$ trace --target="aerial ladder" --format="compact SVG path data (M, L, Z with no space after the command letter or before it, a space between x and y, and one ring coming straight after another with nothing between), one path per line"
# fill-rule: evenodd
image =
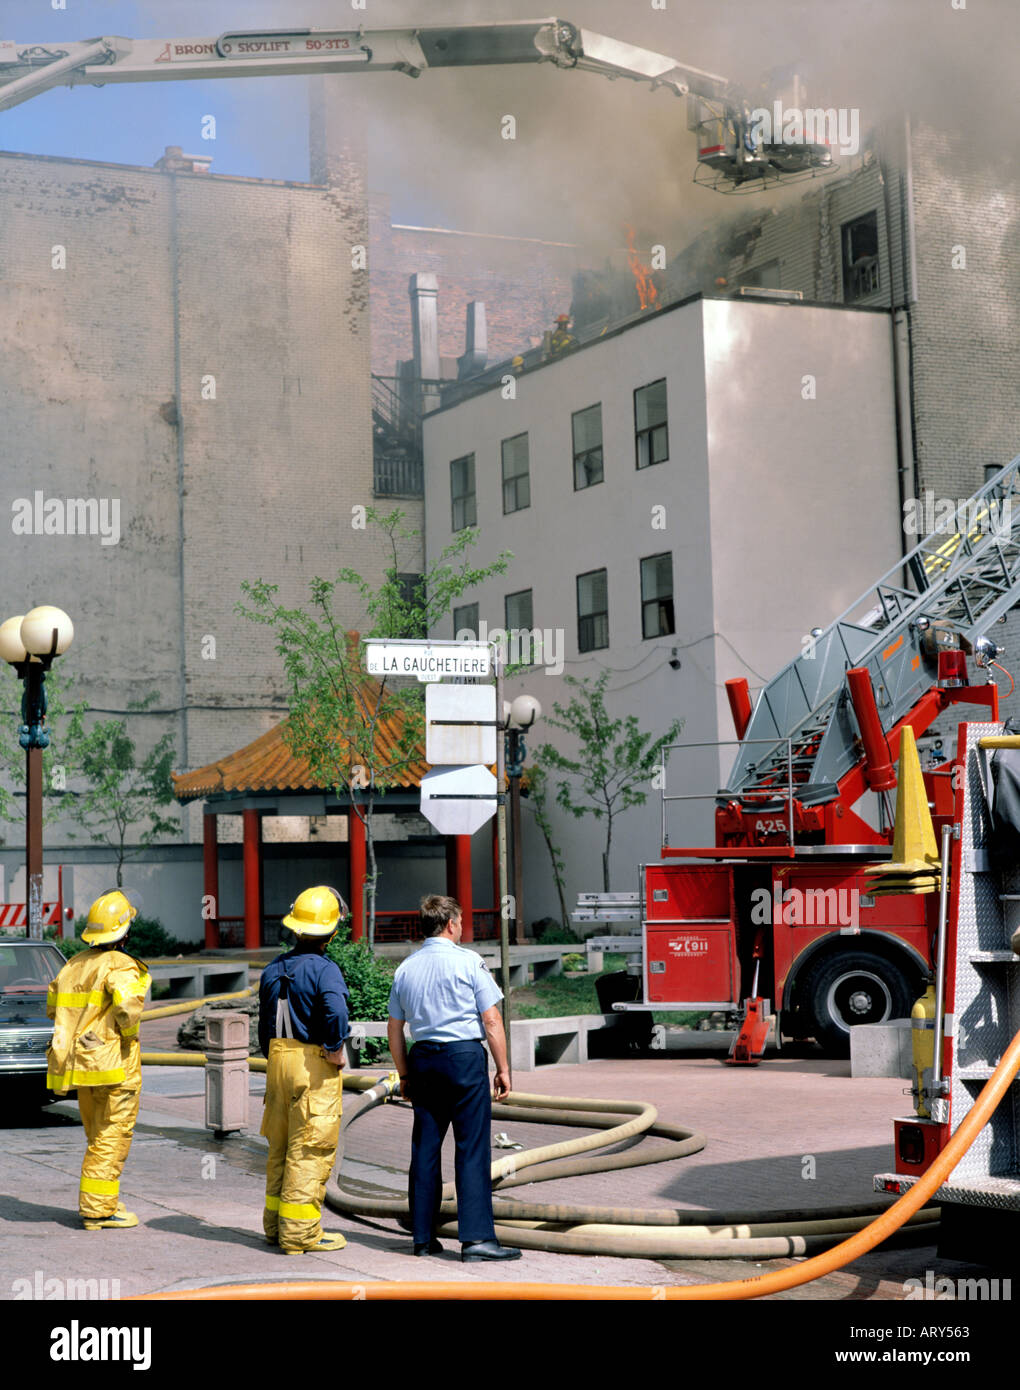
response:
M417 78L428 68L548 63L562 69L627 79L690 98L689 127L699 133L699 167L721 191L752 189L768 182L824 172L834 167L830 146L805 124L785 124L780 132L755 117L748 100L723 77L553 17L527 21L343 30L295 26L276 30L237 30L211 36L153 39L106 36L63 44L23 43L0 39L0 112L56 87L202 79L391 71ZM790 92L797 101L803 96L795 78ZM787 93L776 90L768 95L783 98Z
M1020 601L1020 456L944 517L936 528L829 626L806 637L801 653L762 688L753 704L745 680L727 682L739 747L723 786L706 796L714 806L714 845L679 844L669 830L674 804L702 799L689 791L681 756L691 748L681 744L662 753L662 859L642 866L637 894L583 895L575 921L635 921L640 933L590 938L587 949L625 951L633 988L611 1001L615 1011L719 1011L741 1022L730 1061L748 1064L760 1062L773 1013L776 1036L814 1037L832 1051L848 1053L851 1027L908 1016L933 968L936 927L931 895L875 892L875 871L892 856L894 821L891 804L905 734L921 738L952 705L982 706L990 727L998 728L998 688L987 669L1001 650L991 632ZM922 775L935 833L954 822L959 762L936 756Z
M816 630L805 642L803 651L763 687L751 712L746 682L727 683L741 745L716 811L718 845L774 848L800 844L887 840L891 824L886 793L895 786L894 764L901 729L907 724L920 736L948 703L963 699L991 704L995 687L965 687L966 654L984 669L998 650L989 632L1020 600L1020 459L1015 460L990 480L824 630ZM884 822L878 834L853 811L857 799L868 788L881 796Z

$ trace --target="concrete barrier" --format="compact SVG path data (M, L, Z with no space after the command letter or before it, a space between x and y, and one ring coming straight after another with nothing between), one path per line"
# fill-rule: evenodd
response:
M163 1003L241 991L249 987L248 962L227 959L205 962L184 958L172 961L164 959L146 963L153 982L169 986L169 992L157 1001Z
M908 1017L870 1025L859 1025L850 1029L851 1077L897 1077L913 1080L912 1022Z
M615 1026L620 1022L622 1015L605 1015L566 1016L542 1019L514 1019L511 1026L511 1069L515 1072L535 1070L538 1066L562 1063L585 1063L589 1060L588 1037L591 1032Z
M561 1063L584 1063L589 1060L588 1037L591 1032L617 1026L624 1016L619 1014L569 1016L541 1019L513 1019L511 1026L511 1071L532 1071L539 1066ZM365 1041L370 1038L387 1038L386 1022L351 1022L352 1033L346 1044L349 1066L359 1068Z
M362 1054L366 1040L372 1038L386 1038L388 1026L386 1022L375 1021L363 1022L353 1020L350 1024L351 1034L345 1045L349 1067L360 1068L362 1064ZM393 1063L378 1064L389 1069Z

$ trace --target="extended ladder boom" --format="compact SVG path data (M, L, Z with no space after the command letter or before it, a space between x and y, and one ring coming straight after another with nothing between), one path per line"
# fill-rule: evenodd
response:
M736 799L760 800L770 791L782 799L787 795L789 739L796 799L804 806L819 805L838 796L838 783L861 759L859 731L845 680L848 667L867 667L871 675L882 725L887 733L933 684L931 630L937 622L972 644L1020 601L1020 455L951 514L935 530L827 628L761 690L721 802Z
M26 44L0 40L0 110L7 109L57 85L91 84L360 71L400 71L416 78L425 68L549 62L559 66L668 87L680 96L690 92L706 98L722 98L728 86L725 79L557 18L505 23L346 30L295 27L264 31L233 31L217 36L154 40L106 37L62 45Z

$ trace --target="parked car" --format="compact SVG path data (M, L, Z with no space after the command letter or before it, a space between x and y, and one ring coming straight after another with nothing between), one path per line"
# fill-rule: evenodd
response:
M16 1103L46 1103L54 1097L45 1087L46 1053L54 1026L46 1014L46 989L65 963L65 958L55 944L19 938L0 938L0 1081L5 1097Z

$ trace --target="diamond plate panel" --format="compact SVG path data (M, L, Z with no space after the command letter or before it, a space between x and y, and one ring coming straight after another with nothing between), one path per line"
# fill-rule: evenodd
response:
M954 1131L968 1113L987 1078L1020 1025L1020 971L1000 954L1009 950L1009 935L999 894L1020 891L1020 868L1009 872L1000 886L998 876L986 869L987 855L976 853L987 848L990 828L984 789L985 759L976 745L981 737L1002 732L1002 724L971 723L967 726L966 775L956 942L956 989L953 1010L957 1020L951 1099ZM1020 1131L1017 1087L1016 1083L955 1169L949 1182L939 1190L938 1199L996 1207L1020 1207Z

